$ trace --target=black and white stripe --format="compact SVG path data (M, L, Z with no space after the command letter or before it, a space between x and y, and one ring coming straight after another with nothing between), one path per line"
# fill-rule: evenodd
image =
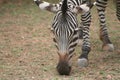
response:
M120 21L120 0L116 0L116 14L119 21Z
M109 51L113 51L114 49L114 47L111 41L110 40L107 27L106 22L106 14L105 13L108 1L109 0L96 0L96 4L95 4L97 7L99 17L100 27L100 38L103 43L103 47L102 45L103 49L104 50L106 50L106 49L103 48L107 47L109 48L107 50Z
M55 35L55 42L57 43L56 47L57 45L60 54L71 54L70 57L72 54L71 53L73 52L75 47L77 43L78 37L77 31L78 25L77 19L74 13L73 13L69 11L66 12L66 15L63 19L62 12L63 11L59 11L55 16L53 22L53 26L52 24L53 31Z
M67 9L65 18L63 18L63 13L61 9L62 9L62 5L64 0L61 0L61 2L57 4L52 4L44 1L38 0L34 0L36 4L41 8L39 9L43 9L53 12L57 13L56 14L54 18L52 26L55 36L54 42L55 41L56 41L56 45L59 50L59 53L71 54L70 56L71 56L73 51L74 51L74 47L76 46L78 38L78 33L77 35L78 29L78 24L77 19L76 17L78 13L82 12L82 20L84 24L83 27L85 28L83 32L84 43L85 45L90 47L89 44L91 44L87 41L89 41L89 31L87 27L91 26L90 25L91 20L90 16L91 17L89 10L88 4L84 3L87 1L81 0L69 0L67 1L67 5L68 9Z
M52 12L56 14L53 21L52 26L52 30L55 36L54 41L58 50L58 54L61 55L62 55L62 60L63 58L64 60L63 55L67 55L68 56L68 60L72 57L73 53L73 52L75 49L75 47L77 44L80 33L79 32L79 28L82 33L83 40L82 49L82 54L79 56L78 63L80 66L84 67L88 65L88 55L91 49L90 42L89 28L91 23L91 13L90 9L93 5L91 2L91 0L62 0L57 4L52 4L44 1L38 0L34 0L37 5L38 5L40 9L46 10ZM103 47L106 46L104 47L108 46L110 49L114 49L114 47L109 38L106 25L105 11L107 4L107 0L96 0L96 2L94 3L97 7L99 17L100 27L100 39L101 39L103 43ZM58 72L60 72L62 74L67 74L69 73L69 69L68 63L64 62L59 64L58 65ZM117 5L116 10L117 8L116 14L119 20L120 20L120 1L118 0L117 1ZM77 15L78 14L81 13L81 24L83 24L79 27L78 28ZM66 67L67 65L67 69ZM63 67L60 67L61 66Z
M83 39L84 39L82 48L83 52L82 50L82 57L81 55L80 58L87 58L87 55L84 56L83 54L87 54L88 54L90 50L89 47L90 49L89 30L90 23L91 21L90 8L88 5L89 4L86 4L84 0L63 0L58 4L50 4L50 3L39 0L34 0L35 2L39 7L41 9L47 10L52 12L56 13L55 17L54 18L52 26L52 30L55 36L54 40L56 44L57 50L58 48L58 52L60 59L60 60L58 64L58 66L57 68L59 73L62 74L68 74L70 72L68 63L70 58L72 57L73 53L74 49L75 51L75 47L77 44L79 35L78 34L79 26L78 28L77 15L78 13L82 12L82 20L81 18L83 25ZM67 54L67 58L66 56ZM89 48L86 48L87 47ZM87 50L87 53L86 52Z

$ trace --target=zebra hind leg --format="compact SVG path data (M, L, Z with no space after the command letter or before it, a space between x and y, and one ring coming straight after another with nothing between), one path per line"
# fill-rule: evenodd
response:
M111 41L110 41L108 33L106 24L105 11L107 3L107 0L96 0L96 4L99 16L100 26L100 40L103 42L102 49L108 51L113 51L114 49L114 47Z
M114 47L108 36L107 32L105 33L106 32L102 32L105 30L100 30L100 39L103 43L102 48L103 50L111 52L112 51L114 51Z

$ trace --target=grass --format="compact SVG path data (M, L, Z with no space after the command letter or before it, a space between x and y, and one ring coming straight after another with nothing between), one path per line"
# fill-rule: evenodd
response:
M53 14L46 11L42 11L38 9L38 8L35 4L31 3L26 5L26 3L22 4L18 4L8 3L1 6L0 11L0 63L0 80L118 80L120 79L119 74L120 76L120 50L120 24L115 15L114 6L108 5L107 12L107 21L108 29L111 41L112 41L115 47L115 51L114 52L110 52L102 51L101 47L102 45L101 41L99 39L99 25L95 7L94 9L93 7L92 14L93 16L91 28L91 44L92 50L89 55L89 65L87 68L79 69L77 65L77 59L79 55L80 52L81 54L81 46L77 46L76 49L75 53L76 53L72 59L72 71L70 75L71 76L61 76L57 73L56 69L57 59L58 61L58 56L56 52L56 49L52 40L53 35L52 34L50 30L51 24L53 18Z

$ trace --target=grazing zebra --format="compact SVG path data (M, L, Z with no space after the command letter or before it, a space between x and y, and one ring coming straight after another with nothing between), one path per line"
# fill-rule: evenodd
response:
M52 30L55 36L54 41L56 44L57 50L58 48L59 61L57 67L58 72L62 75L68 75L70 73L71 69L71 67L69 61L72 56L73 56L73 52L78 41L78 30L79 30L77 18L76 18L78 13L82 12L83 14L86 13L86 15L82 15L83 19L84 23L85 21L84 31L83 29L83 33L84 37L83 35L84 40L83 49L82 48L83 52L82 55L80 57L79 61L81 62L80 65L83 66L87 66L87 55L90 50L89 43L90 45L89 38L89 34L90 18L92 16L88 15L90 14L88 5L86 4L80 4L81 2L78 0L79 2L80 3L77 5L72 4L74 5L71 4L74 2L68 1L67 3L67 0L64 0L58 4L50 4L50 3L38 0L34 0L36 4L41 8L39 9L43 9L56 13L56 14L53 21L52 26ZM86 61L85 64L82 62Z
M78 59L78 64L80 67L84 67L88 66L88 55L91 49L90 44L89 33L89 29L91 22L91 14L90 9L92 5L90 0L62 0L60 3L56 4L52 4L44 1L38 0L34 0L34 2L41 8L39 9L47 10L56 14L53 21L52 26L52 30L55 36L55 38L53 39L56 44L57 50L58 48L59 61L57 67L57 71L58 69L59 74L64 75L69 75L70 71L71 71L71 67L69 61L72 56L73 56L73 52L77 44L78 38L83 38L82 51L82 52ZM100 26L100 38L103 43L103 48L104 50L113 51L114 49L114 47L112 43L109 38L106 26L105 15L105 9L107 4L107 0L95 0L97 1L93 4L97 6L98 14L99 14ZM81 25L82 26L78 27L77 17L76 19L78 13L81 13ZM117 9L117 14L119 20L119 12ZM116 8L119 9L120 9L120 6ZM82 34L80 37L80 33L82 33Z

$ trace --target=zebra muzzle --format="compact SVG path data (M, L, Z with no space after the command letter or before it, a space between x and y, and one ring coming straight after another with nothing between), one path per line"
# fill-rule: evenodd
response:
M57 71L58 71L60 75L69 75L71 71L71 66L69 66L68 62L59 62L57 66Z
M71 71L71 66L69 65L69 61L68 54L62 55L59 54L59 61L57 66L57 70L60 75L69 75Z

